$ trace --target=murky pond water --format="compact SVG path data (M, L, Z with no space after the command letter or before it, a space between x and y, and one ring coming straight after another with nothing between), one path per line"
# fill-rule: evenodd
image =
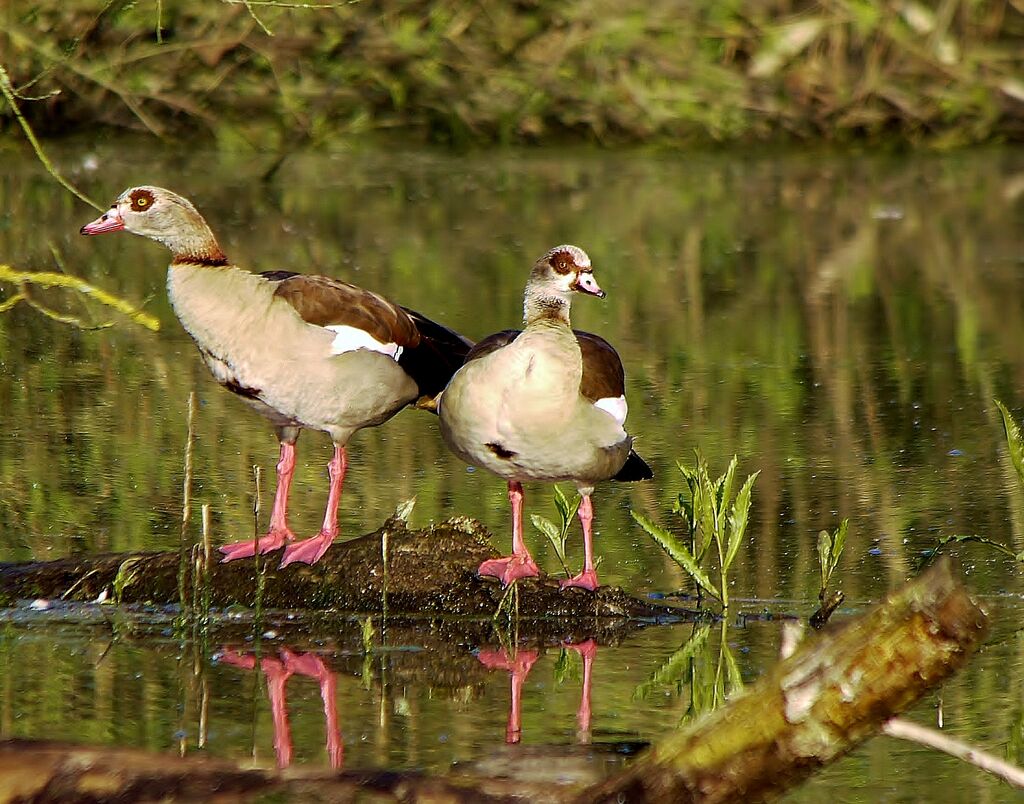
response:
M588 250L607 299L577 301L573 321L612 340L627 366L630 430L658 477L651 483L600 487L594 499L601 580L644 593L683 588L683 575L631 521L630 508L666 524L683 480L673 464L699 447L719 472L736 452L742 473L758 470L751 529L733 572L739 612L810 613L817 593L816 533L850 517L850 538L838 573L852 613L911 576L920 558L942 535L977 533L1024 550L1024 496L1007 453L994 397L1024 414L1024 153L996 150L946 156L838 157L822 154L764 156L512 152L465 156L374 151L293 156L264 184L271 157L163 150L125 143L66 145L54 152L61 167L103 204L132 183L164 184L196 201L234 262L259 270L286 268L338 276L378 291L476 338L519 322L523 284L532 259L556 243L575 242ZM514 661L495 644L449 656L425 640L381 641L369 654L343 640L306 644L280 635L201 646L176 638L166 623L54 621L22 612L8 615L0 641L0 734L207 752L256 762L443 770L453 762L510 762L537 752L582 756L589 772L615 766L636 742L655 741L706 700L724 639L716 626L687 677L646 685L693 633L693 625L647 628L595 650L550 645L524 649ZM127 234L87 240L76 233L95 213L59 189L24 150L0 145L0 261L24 269L62 269L145 306L163 325L155 334L94 306L35 290L31 297L102 329L68 327L21 303L0 317L0 561L16 561L104 551L177 548L188 395L197 392L194 504L210 503L218 542L252 534L253 465L262 465L266 496L277 450L270 428L212 382L169 307L163 287L166 251ZM353 439L341 518L344 534L363 534L415 495L414 525L460 512L483 520L507 548L510 520L503 482L467 469L445 450L431 415L410 411ZM983 746L1019 761L1024 742L1024 639L1015 631L1024 587L1020 567L977 545L958 549L970 581L995 610L996 628L974 663L913 714ZM879 737L791 796L793 800L1007 800L1008 789L951 760ZM310 432L299 441L299 468L292 496L296 530L315 532L326 494L327 440ZM775 660L778 622L731 618L724 641L748 683ZM527 486L526 511L555 515L549 487ZM555 572L557 559L536 531L527 536L544 568ZM521 686L520 732L510 734L512 682ZM580 742L611 748L579 755Z

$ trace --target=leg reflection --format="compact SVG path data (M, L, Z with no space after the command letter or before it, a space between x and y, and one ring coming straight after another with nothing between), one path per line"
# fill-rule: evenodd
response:
M537 650L519 650L510 658L504 648L497 650L481 650L478 654L478 660L490 669L504 669L511 673L511 698L510 709L506 732L506 743L513 744L520 742L522 729L521 722L521 697L523 684L539 654Z
M326 748L331 767L338 769L342 766L344 750L338 719L336 703L336 676L327 667L321 656L313 653L299 653L283 647L277 657L266 657L260 660L260 668L267 680L274 731L274 744L278 767L283 768L288 767L292 761L293 747L286 698L286 683L292 675L308 676L317 680L320 688L326 725ZM246 670L255 670L256 658L254 654L244 654L225 648L219 658L219 662Z

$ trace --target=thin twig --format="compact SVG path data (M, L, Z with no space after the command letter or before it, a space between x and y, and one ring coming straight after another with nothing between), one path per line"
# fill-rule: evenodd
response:
M58 172L43 150L33 131L18 106L13 87L6 69L0 64L0 92L4 97L11 108L40 161L53 178L66 189L81 200L98 210L103 210L102 206L85 195L75 187Z
M24 294L24 285L35 285L48 288L57 287L70 289L99 301L125 315L135 322L153 331L159 331L159 321L153 316L142 312L127 302L75 276L53 272L35 272L19 271L8 265L0 264L0 282L5 281L18 284ZM10 304L10 300L5 300L4 305ZM25 298L30 303L34 302Z
M347 2L318 4L314 3L288 2L280 2L277 0L220 0L228 5L245 5L247 8L251 6L263 6L298 9L330 9L341 8L358 3L362 0L347 0Z
M246 8L253 20L256 22L266 35L272 37L273 33L256 14L252 7L253 3L249 0L239 0Z
M887 735L917 743L950 754L1002 779L1015 787L1024 788L1024 769L1008 763L989 753L943 733L902 718L892 718L883 725L882 730Z

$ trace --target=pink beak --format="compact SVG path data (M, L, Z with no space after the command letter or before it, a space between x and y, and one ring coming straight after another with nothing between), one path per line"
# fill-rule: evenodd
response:
M108 232L124 230L124 222L116 208L112 207L97 219L83 226L80 230L80 234L85 235L96 235Z
M599 298L603 298L607 295L598 285L592 273L585 272L578 275L574 288L576 290Z

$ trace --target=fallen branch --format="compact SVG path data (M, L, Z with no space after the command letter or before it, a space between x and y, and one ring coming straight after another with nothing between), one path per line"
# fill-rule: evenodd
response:
M952 575L948 560L944 560L896 593L884 603L845 626L804 642L794 653L728 705L659 744L621 775L580 796L578 802L633 802L758 800L788 788L876 733L894 715L905 710L962 665L985 633L986 616Z

